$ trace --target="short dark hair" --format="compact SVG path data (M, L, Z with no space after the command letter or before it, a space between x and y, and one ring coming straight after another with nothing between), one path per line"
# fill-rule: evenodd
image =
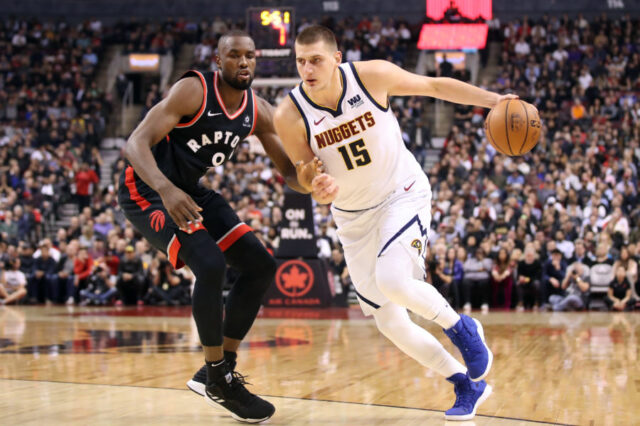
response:
M229 38L236 37L246 37L251 38L251 37L246 31L238 29L234 29L225 33L219 38L217 47L220 49L224 41Z
M338 45L334 33L328 28L324 26L320 25L312 25L307 27L300 32L296 38L296 43L306 45L315 43L319 41L323 41L331 48L338 51Z

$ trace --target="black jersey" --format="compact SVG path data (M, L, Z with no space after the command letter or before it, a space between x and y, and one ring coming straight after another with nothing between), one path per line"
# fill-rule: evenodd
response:
M198 194L204 189L197 184L208 168L219 166L232 157L238 146L245 138L253 133L257 117L257 107L255 97L252 89L245 90L241 105L234 114L228 114L218 89L219 72L208 72L188 71L181 78L196 76L200 78L204 91L203 102L197 114L190 120L183 120L172 129L165 139L152 147L152 152L159 168L171 182L188 193Z

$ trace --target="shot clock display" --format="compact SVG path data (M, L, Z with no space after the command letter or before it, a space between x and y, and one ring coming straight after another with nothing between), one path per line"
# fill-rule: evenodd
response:
M263 57L282 58L291 56L293 50L293 46L295 35L294 8L290 7L270 8L251 7L247 9L247 31L251 35L255 42L258 56Z

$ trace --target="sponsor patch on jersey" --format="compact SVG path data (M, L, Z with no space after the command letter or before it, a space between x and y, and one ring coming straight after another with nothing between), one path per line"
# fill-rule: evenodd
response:
M421 255L423 246L422 242L418 239L414 239L411 243L411 247L415 248L418 250L418 254Z
M347 103L348 102L351 108L356 108L362 105L363 105L364 102L359 94L355 96L349 99L348 99Z
M251 128L252 127L251 124L250 119L248 115L247 114L244 118L243 123L243 127Z

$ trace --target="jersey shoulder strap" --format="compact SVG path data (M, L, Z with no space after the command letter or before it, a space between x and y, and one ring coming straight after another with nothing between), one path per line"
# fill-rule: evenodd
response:
M345 73L351 77L352 77L352 80L375 106L383 112L387 112L389 109L389 102L387 98L387 105L386 107L377 102L371 94L365 85L360 76L353 62L348 62L348 63L340 65L345 67Z
M181 80L188 77L197 77L200 79L203 89L203 97L200 108L196 114L192 117L182 117L178 124L177 123L176 128L184 128L189 127L199 120L206 108L208 96L209 89L208 85L208 81L211 81L211 73L203 73L199 71L195 70L189 70L182 75L177 81Z

